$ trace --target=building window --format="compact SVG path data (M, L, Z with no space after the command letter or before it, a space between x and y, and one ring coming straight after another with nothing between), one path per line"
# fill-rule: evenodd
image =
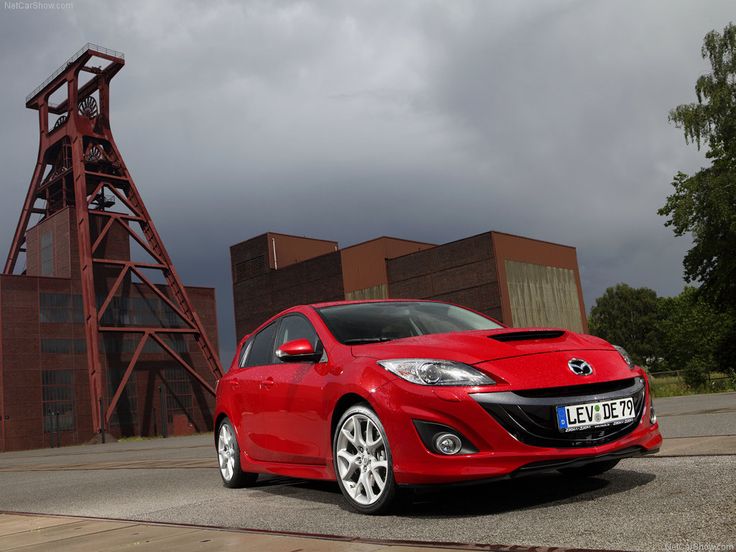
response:
M44 428L45 432L74 430L74 399L73 372L69 370L42 370L42 385Z
M140 336L124 336L104 335L102 343L102 352L114 354L133 354L140 341ZM181 355L188 352L187 342L181 334L162 338L172 350ZM148 354L169 354L156 342L150 338L146 342L141 353Z
M130 376L120 396L116 407L112 414L109 424L111 426L121 426L125 428L131 428L135 425L137 416L137 396L136 387L137 375L135 370ZM127 366L126 365L108 365L106 373L107 395L105 404L109 405L113 396L117 390Z
M53 233L50 231L44 231L41 233L40 244L40 272L42 276L53 276L54 270Z
M40 321L43 323L83 323L83 305L81 295L73 295L61 293L40 293Z
M60 354L82 354L86 352L86 339L73 339L51 338L41 338L41 352L45 353Z
M102 317L102 324L112 326L150 326L173 327L186 327L185 323L177 313L165 302L158 297L125 297L115 296L110 302ZM106 297L100 294L97 298L99 310Z
M167 391L167 398L166 402L168 418L171 422L174 414L181 413L187 414L191 412L193 403L191 377L187 371L181 366L166 366L163 371L163 377Z

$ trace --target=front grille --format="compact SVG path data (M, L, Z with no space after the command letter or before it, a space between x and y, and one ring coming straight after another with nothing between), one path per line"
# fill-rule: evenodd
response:
M635 378L629 378L627 379L604 382L563 387L536 389L519 391L513 392L521 397L531 398L550 397L569 397L604 394L629 388L635 383Z
M588 447L608 443L629 433L637 426L643 413L645 388L642 378L630 378L618 381L539 390L491 393L479 393L470 395L512 435L525 444L547 447ZM562 432L558 430L555 407L559 405L570 405L609 400L633 396L636 415L632 421L605 427L596 427L567 432Z

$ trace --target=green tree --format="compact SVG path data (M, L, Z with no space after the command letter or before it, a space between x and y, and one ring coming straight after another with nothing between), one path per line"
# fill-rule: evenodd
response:
M679 171L673 181L674 190L658 213L667 217L666 225L672 227L675 235L692 234L693 244L683 262L686 281L700 283L699 293L718 310L731 313L732 320L736 315L736 26L730 22L722 32L712 31L705 36L701 52L703 58L709 61L712 72L702 75L697 81L695 87L697 102L678 106L669 113L670 121L683 130L686 142L707 147L706 156L712 163L691 176ZM717 356L721 369L736 373L736 326L732 325L730 335L721 341Z
M703 58L709 60L712 71L699 77L695 86L697 102L678 106L669 113L669 120L683 130L687 143L695 143L699 149L703 146L707 147L706 156L712 163L691 176L679 171L673 181L674 190L658 213L667 217L666 225L671 226L678 237L690 232L694 244L684 258L685 281L701 283L700 292L717 307L736 311L736 27L731 22L722 32L712 31L705 36L701 52Z
M637 364L647 365L647 359L658 359L658 324L659 310L657 294L654 290L647 288L633 288L623 282L607 289L603 295L596 300L589 317L589 329L590 333L625 348Z
M709 304L695 288L686 287L681 294L675 297L660 299L659 326L659 354L662 359L662 368L666 370L684 370L685 383L691 387L701 387L706 381L709 373L721 369L719 356L724 342L734 330L734 320L730 314L718 311Z

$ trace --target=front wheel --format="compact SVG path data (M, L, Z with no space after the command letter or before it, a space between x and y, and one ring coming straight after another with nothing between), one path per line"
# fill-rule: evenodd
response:
M384 428L375 412L365 405L356 405L347 410L339 420L333 441L333 452L335 472L341 490L351 507L361 513L370 514L384 514L391 508L397 493L397 487L394 479L391 452Z
M241 471L239 446L237 440L234 429L229 419L225 418L218 427L217 449L220 472L224 487L237 488L251 486L257 481L258 474L245 472Z

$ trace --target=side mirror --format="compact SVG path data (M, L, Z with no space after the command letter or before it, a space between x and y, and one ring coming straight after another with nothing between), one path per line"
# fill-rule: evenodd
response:
M285 342L276 352L276 356L283 362L318 362L322 356L322 351L317 352L308 340L303 338Z

